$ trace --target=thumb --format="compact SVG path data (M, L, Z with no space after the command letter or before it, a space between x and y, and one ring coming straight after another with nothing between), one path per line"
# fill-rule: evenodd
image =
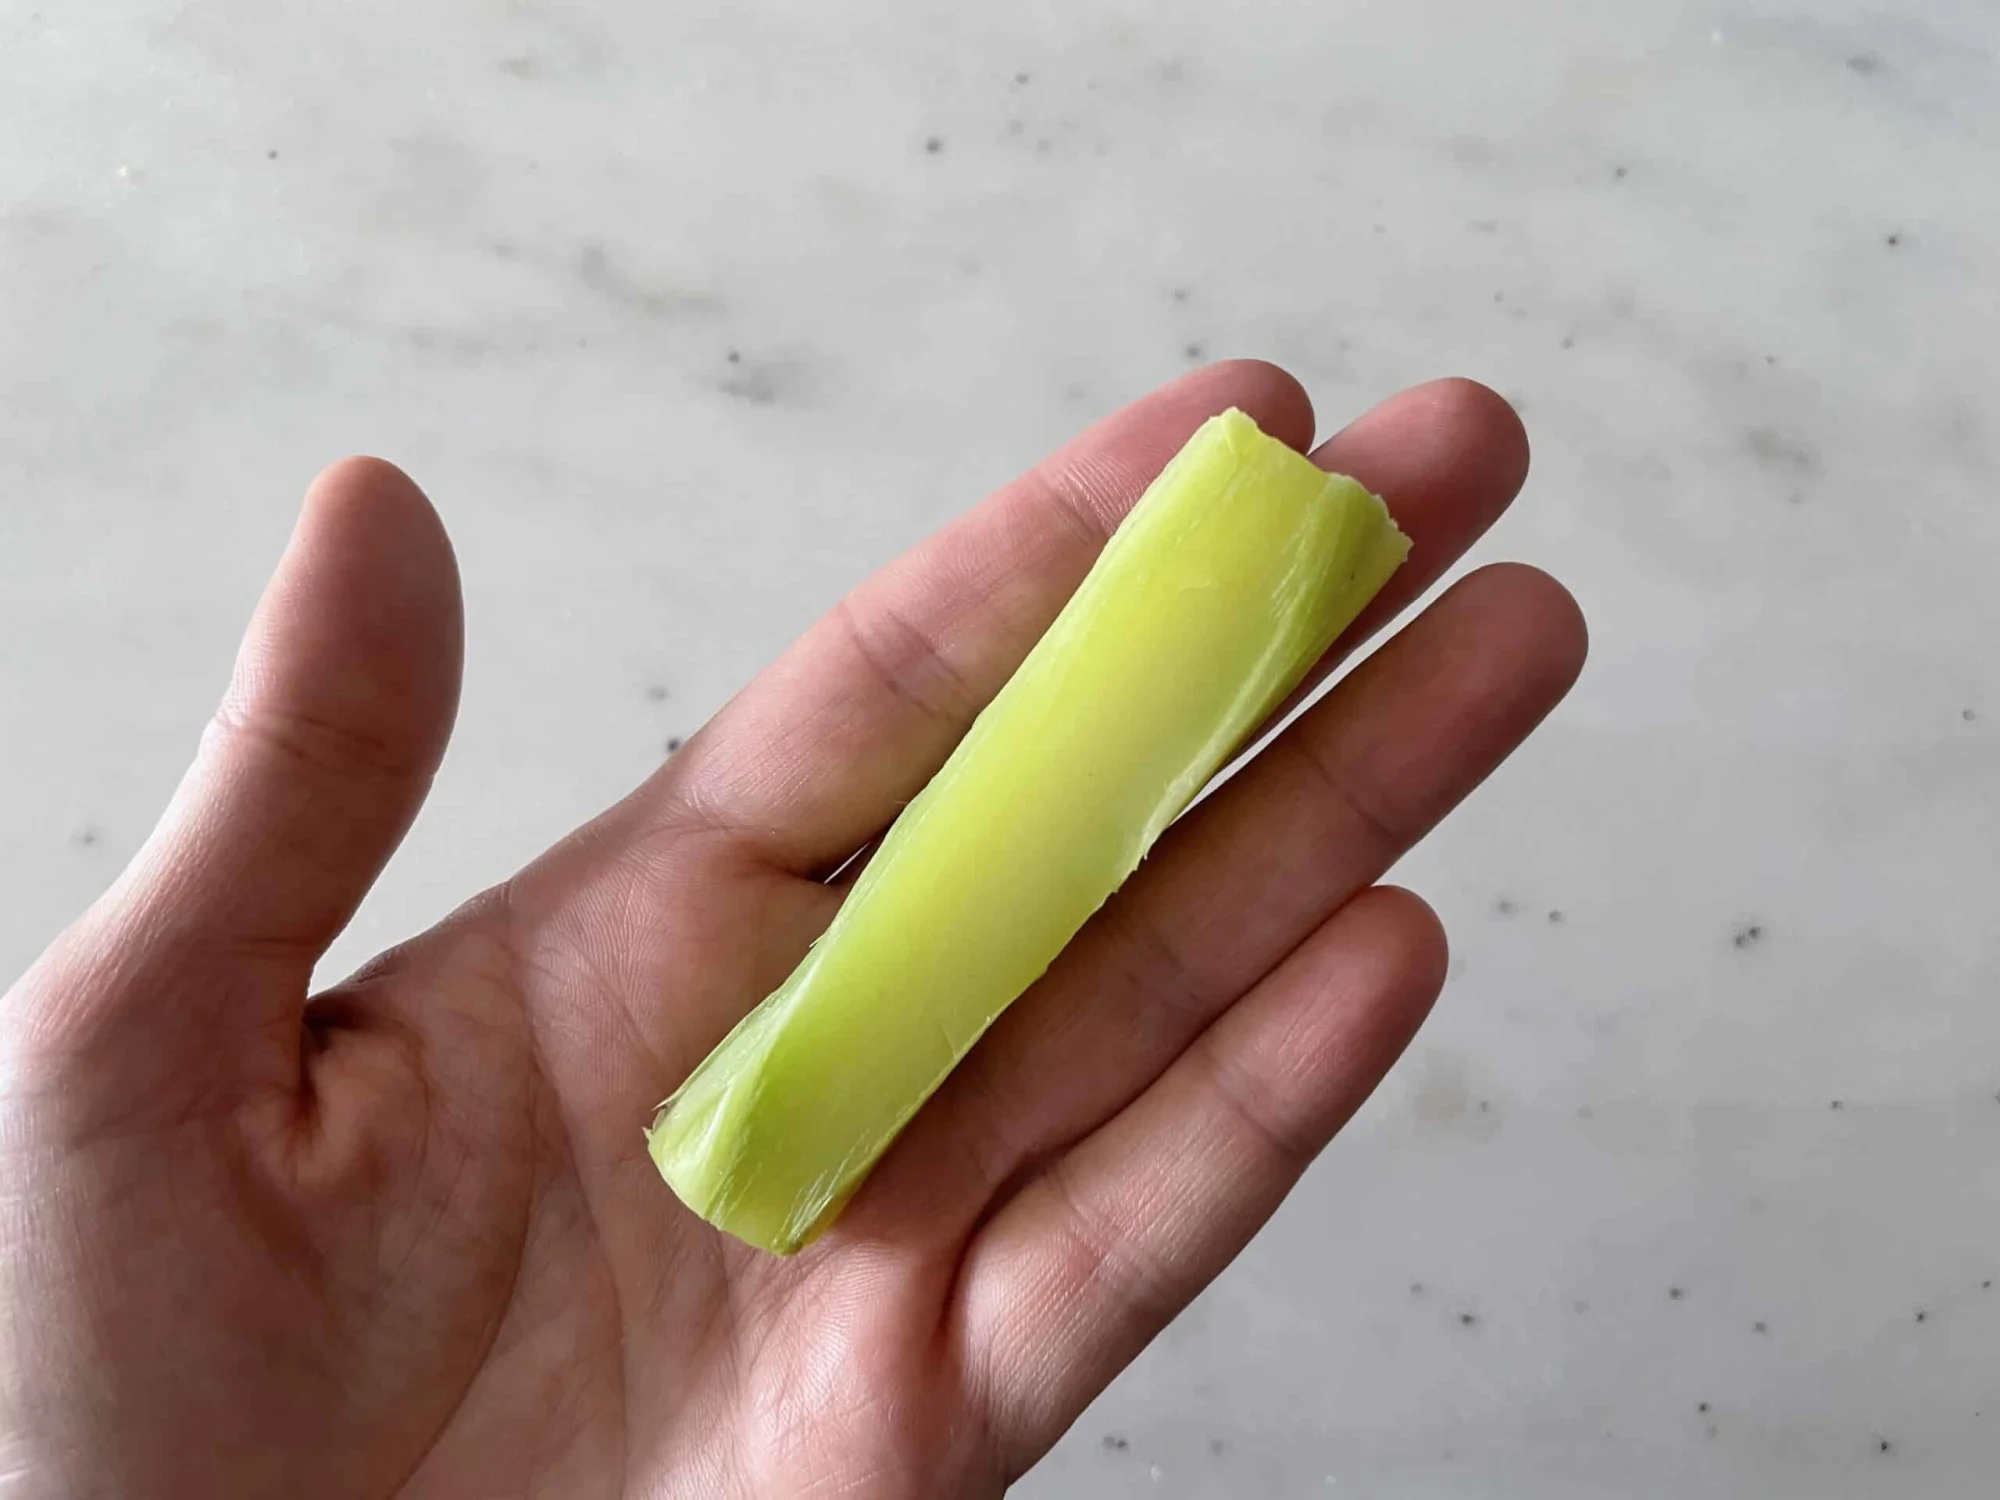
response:
M103 904L49 956L58 969L96 974L58 1003L90 1035L118 1034L166 1070L229 1048L232 1034L282 1038L280 1050L296 1058L301 1012L313 965L352 915L420 808L445 747L457 704L462 654L462 609L455 561L441 522L421 491L398 469L376 459L348 459L324 472L310 488L293 536L249 626L227 693L160 824Z

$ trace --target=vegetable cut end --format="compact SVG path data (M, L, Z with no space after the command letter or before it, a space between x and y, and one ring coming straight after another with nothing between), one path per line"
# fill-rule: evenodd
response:
M1137 866L1156 839L1291 692L1406 558L1410 545L1379 498L1348 477L1327 474L1233 408L1201 426L1121 524L1076 593L930 783L899 815L824 935L782 985L749 1013L660 1108L646 1137L654 1163L682 1202L712 1224L756 1247L790 1255L829 1227L887 1147L993 1021L1046 970L1066 944Z

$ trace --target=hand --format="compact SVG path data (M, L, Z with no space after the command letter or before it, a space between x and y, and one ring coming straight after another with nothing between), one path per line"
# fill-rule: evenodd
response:
M1372 883L1527 734L1580 670L1585 630L1569 596L1533 569L1492 566L1461 581L1184 821L929 1103L831 1233L791 1261L746 1250L688 1214L655 1175L640 1138L652 1110L743 1012L785 977L841 899L826 877L924 783L1073 590L1117 519L1200 419L1232 403L1300 446L1313 434L1307 398L1286 374L1248 361L1198 371L1111 418L855 591L630 797L434 929L310 999L308 976L412 821L444 748L455 706L462 630L455 567L438 518L407 478L378 461L343 462L317 482L193 768L134 865L6 997L0 1031L0 1455L19 1496L992 1495L1037 1460L1102 1388L1238 1252L1404 1047L1443 981L1445 938L1420 900ZM1512 411L1483 388L1455 381L1413 390L1362 418L1315 454L1384 494L1416 545L1412 561L1333 655L1346 653L1420 593L1504 509L1525 476L1527 445Z

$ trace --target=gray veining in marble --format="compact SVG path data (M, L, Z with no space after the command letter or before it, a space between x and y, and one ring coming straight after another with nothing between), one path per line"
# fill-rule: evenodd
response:
M1263 353L1301 373L1329 424L1412 379L1462 371L1518 398L1538 445L1529 495L1478 554L1531 558L1569 580L1593 618L1593 666L1546 734L1402 870L1453 929L1453 983L1416 1050L1243 1260L1108 1393L1021 1492L1031 1496L1968 1496L1992 1491L2000 1434L2000 848L2000 11L1978 0L1859 4L1026 4L952 9L885 0L731 6L5 3L0 26L0 968L10 978L137 846L190 751L306 479L356 448L396 457L437 497L460 547L470 606L470 675L456 743L429 809L330 969L430 921L628 787L845 586L1090 418L1200 358Z

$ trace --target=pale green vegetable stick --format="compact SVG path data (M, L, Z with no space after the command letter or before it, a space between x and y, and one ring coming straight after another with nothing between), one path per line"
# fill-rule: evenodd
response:
M997 1016L1044 972L1073 935L1133 871L1154 841L1287 695L1401 563L1410 548L1381 501L1350 479L1326 474L1234 409L1203 424L1133 509L1065 608L926 788L903 810L825 933L793 974L723 1040L658 1112L648 1136L652 1157L676 1194L701 1217L752 1245L789 1255L828 1226L884 1150Z

